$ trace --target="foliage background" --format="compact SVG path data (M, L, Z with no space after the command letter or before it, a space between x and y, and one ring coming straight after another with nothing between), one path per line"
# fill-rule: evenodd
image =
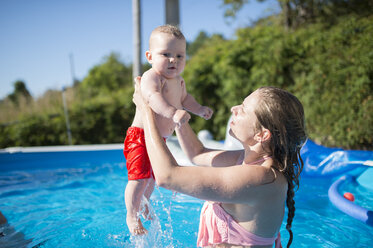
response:
M284 28L282 15L274 16L258 21L255 25L237 30L235 40L226 40L219 34L209 36L203 32L192 42L188 44L188 61L183 76L187 83L188 90L200 103L212 107L215 112L212 120L206 121L198 117L192 117L191 124L195 131L206 129L211 131L215 139L223 140L231 106L241 103L246 96L260 86L270 85L283 88L291 92L301 100L305 109L308 134L311 139L326 146L336 146L348 149L373 149L373 90L373 15L367 14L346 13L326 20L324 16L300 24L295 28ZM126 130L131 124L135 109L132 99L133 87L131 66L121 62L120 55L113 53L104 58L103 62L92 68L84 79L65 91L71 125L73 144L121 143ZM32 99L27 90L20 82L15 82L15 92L0 102L0 147L50 145L68 144L61 92L57 91L48 91L38 99ZM148 69L150 65L144 65L144 70Z
M307 128L310 138L319 143L329 146L336 146L353 149L372 149L373 145L373 98L372 92L373 86L373 28L372 16L363 18L352 15L341 17L332 27L321 22L307 25L295 31L288 32L273 24L276 20L266 19L254 27L237 30L237 40L224 41L211 40L190 59L184 74L190 90L199 101L214 107L216 113L212 121L208 122L198 119L193 120L194 128L198 130L203 129L212 130L217 139L224 139L225 126L230 114L229 110L232 105L240 104L246 96L260 86L272 85L286 89L298 97L304 105L306 116Z

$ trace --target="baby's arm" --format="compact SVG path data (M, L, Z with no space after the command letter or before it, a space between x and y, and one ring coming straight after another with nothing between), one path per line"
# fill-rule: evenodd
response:
M141 83L141 91L144 98L154 112L164 117L171 119L176 123L180 125L189 121L190 115L184 110L178 109L168 103L164 98L162 94L163 83L160 76L150 69L142 75Z
M184 80L182 78L183 95L183 99L182 104L184 108L190 112L203 118L207 120L210 119L213 113L213 110L206 106L203 106L198 103L193 96L188 93L187 93Z

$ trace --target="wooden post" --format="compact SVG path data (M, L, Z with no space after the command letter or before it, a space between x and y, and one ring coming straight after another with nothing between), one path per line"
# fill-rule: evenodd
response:
M132 78L136 77L137 76L141 76L142 72L141 55L141 1L139 0L132 0L132 4L133 24L133 61Z
M174 25L175 26L179 27L180 23L179 10L179 0L165 0L166 19L166 24Z

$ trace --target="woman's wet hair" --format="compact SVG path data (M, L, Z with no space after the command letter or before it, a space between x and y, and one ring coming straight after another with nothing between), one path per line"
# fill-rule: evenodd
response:
M286 178L288 183L288 187L286 204L288 208L288 215L286 228L290 236L287 247L290 247L293 237L291 229L295 211L295 207L294 196L295 188L299 189L299 180L300 174L303 168L303 161L300 155L300 151L307 138L305 127L305 120L303 107L300 101L292 94L284 90L274 87L261 87L256 92L260 95L255 112L258 120L257 127L259 131L264 127L270 131L271 137L269 145L270 153L275 162L275 168L282 173Z

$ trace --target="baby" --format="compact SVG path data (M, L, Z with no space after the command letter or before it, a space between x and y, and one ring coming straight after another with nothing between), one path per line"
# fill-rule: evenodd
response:
M184 69L185 65L186 49L186 41L184 36L178 28L170 25L165 25L156 28L152 32L149 41L149 51L146 52L146 58L153 67L144 73L141 80L141 88L142 94L149 105L156 114L157 125L164 140L168 137L173 134L175 127L188 122L191 117L187 111L209 120L214 112L206 106L201 106L191 95L187 93L184 80L180 75ZM128 129L124 144L124 154L126 158L126 164L128 172L128 182L125 191L125 202L127 210L127 215L126 219L128 228L133 235L141 235L147 232L143 226L138 214L140 210L140 205L144 195L148 200L154 189L154 176L145 145L143 125L140 115L137 110L132 125ZM144 217L149 218L148 209L145 206Z

